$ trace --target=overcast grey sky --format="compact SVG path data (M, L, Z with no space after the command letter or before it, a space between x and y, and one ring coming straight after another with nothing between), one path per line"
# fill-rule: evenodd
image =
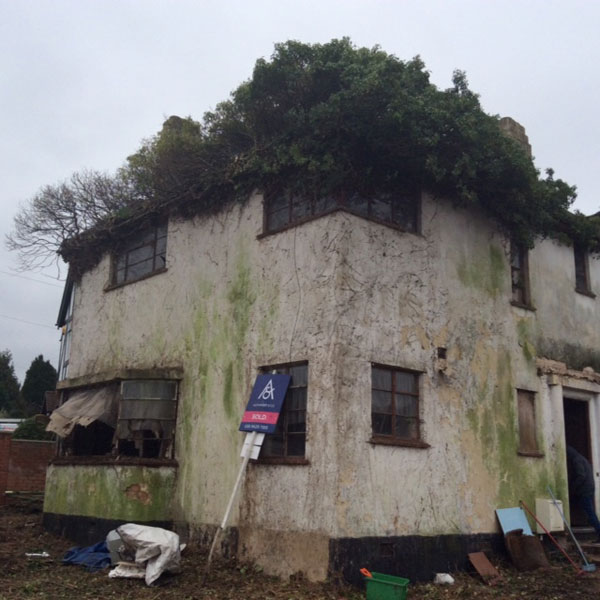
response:
M173 114L199 118L250 75L256 58L271 56L274 43L294 39L315 44L348 35L359 47L376 45L404 60L420 54L431 74L431 80L442 89L450 86L453 69L466 70L471 88L479 94L486 112L512 116L526 127L538 168L554 167L556 175L579 187L575 207L588 215L599 210L598 186L600 125L600 3L591 1L519 0L445 0L321 0L317 1L255 0L188 1L184 0L0 0L0 151L1 187L0 236L9 231L19 204L28 201L42 185L60 182L83 167L112 172L138 147L140 141L158 131L164 119ZM2 246L0 253L0 349L11 349L20 381L33 358L42 352L56 367L59 335L54 326L62 292L56 269L15 274L16 258Z

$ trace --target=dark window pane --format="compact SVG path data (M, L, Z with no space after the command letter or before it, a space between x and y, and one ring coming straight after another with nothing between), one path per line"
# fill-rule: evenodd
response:
M262 451L262 456L284 456L284 451L283 436L279 435L274 434L266 436L263 444Z
M289 435L288 438L287 452L288 456L295 456L300 457L304 456L305 452L305 435Z
M392 391L392 372L388 369L384 369L376 367L373 367L372 372L372 387L375 389Z
M123 283L125 280L125 269L123 268L124 269L117 270L115 276L115 283Z
M371 203L371 217L380 220L387 222L391 222L392 218L391 213L391 203L389 198L381 197L372 198Z
M295 411L287 414L287 433L302 433L306 431L305 422L305 415L304 411Z
M418 439L418 423L416 419L410 419L403 417L398 416L396 419L396 429L395 433L396 437L403 439Z
M408 231L417 231L417 218L419 203L418 194L397 194L392 197L392 222L397 225Z
M392 413L392 396L391 392L372 390L372 411L380 413Z
M395 404L396 402L395 410L397 415L401 416L418 417L417 410L417 398L413 396L399 394L395 394Z
M306 388L305 387L301 388L294 388L288 389L286 396L286 410L304 410L306 407Z
M134 265L129 266L127 270L127 280L136 279L145 275L152 272L153 268L153 261L154 260L150 259L143 262L138 263Z
M174 419L176 415L175 402L171 401L151 400L121 400L120 418L125 419L156 419L167 420Z
M289 216L289 208L287 207L282 210L272 213L268 214L267 219L267 228L269 231L281 228L289 224L290 221Z
M291 385L295 387L307 385L307 378L308 370L307 365L297 365L289 368L288 373L292 378Z
M141 262L146 261L152 258L154 254L154 246L148 245L133 250L128 253L128 265L132 265Z
M374 435L392 435L392 416L387 414L372 413L372 427Z
M167 238L165 237L161 237L157 239L156 244L156 255L164 255L166 252Z
M418 394L417 379L416 374L407 372L397 371L395 373L395 390L399 392L408 392L414 394Z
M305 198L295 197L292 201L292 221L300 220L309 216L312 214L311 205L309 199Z
M321 214L333 209L337 207L338 203L335 197L331 195L319 197L315 200L315 214Z
M363 216L368 216L369 212L369 204L368 199L356 193L348 198L347 203L348 208L354 211Z
M279 194L270 198L267 204L267 210L270 214L281 210L289 208L289 199L287 195L283 194Z

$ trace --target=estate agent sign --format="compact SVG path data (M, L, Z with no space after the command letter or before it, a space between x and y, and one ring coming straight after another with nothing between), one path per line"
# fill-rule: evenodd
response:
M262 374L257 376L253 389L239 428L239 431L263 433L274 433L285 395L291 379L290 375L278 374Z

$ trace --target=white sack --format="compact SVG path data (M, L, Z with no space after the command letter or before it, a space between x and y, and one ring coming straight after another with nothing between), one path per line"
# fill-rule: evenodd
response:
M135 552L135 564L146 566L145 579L147 585L151 585L164 571L178 572L180 568L180 552L179 537L176 533L160 528L128 523L117 528L118 533L126 546Z

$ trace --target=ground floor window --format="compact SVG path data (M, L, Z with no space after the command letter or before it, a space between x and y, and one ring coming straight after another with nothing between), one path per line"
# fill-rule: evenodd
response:
M281 459L291 462L295 459L303 459L305 455L306 437L306 418L308 375L308 363L294 363L261 369L265 372L272 372L290 375L291 379L283 404L275 432L265 436L260 456L261 459Z
M421 437L420 412L420 373L415 371L381 365L372 365L371 404L372 441L386 443L404 443L410 445L423 445Z
M123 456L145 458L172 458L174 454L174 437L177 409L178 382L174 380L129 380L81 389L64 391L62 404L51 415L47 429L57 434L61 439L61 454L65 456Z

